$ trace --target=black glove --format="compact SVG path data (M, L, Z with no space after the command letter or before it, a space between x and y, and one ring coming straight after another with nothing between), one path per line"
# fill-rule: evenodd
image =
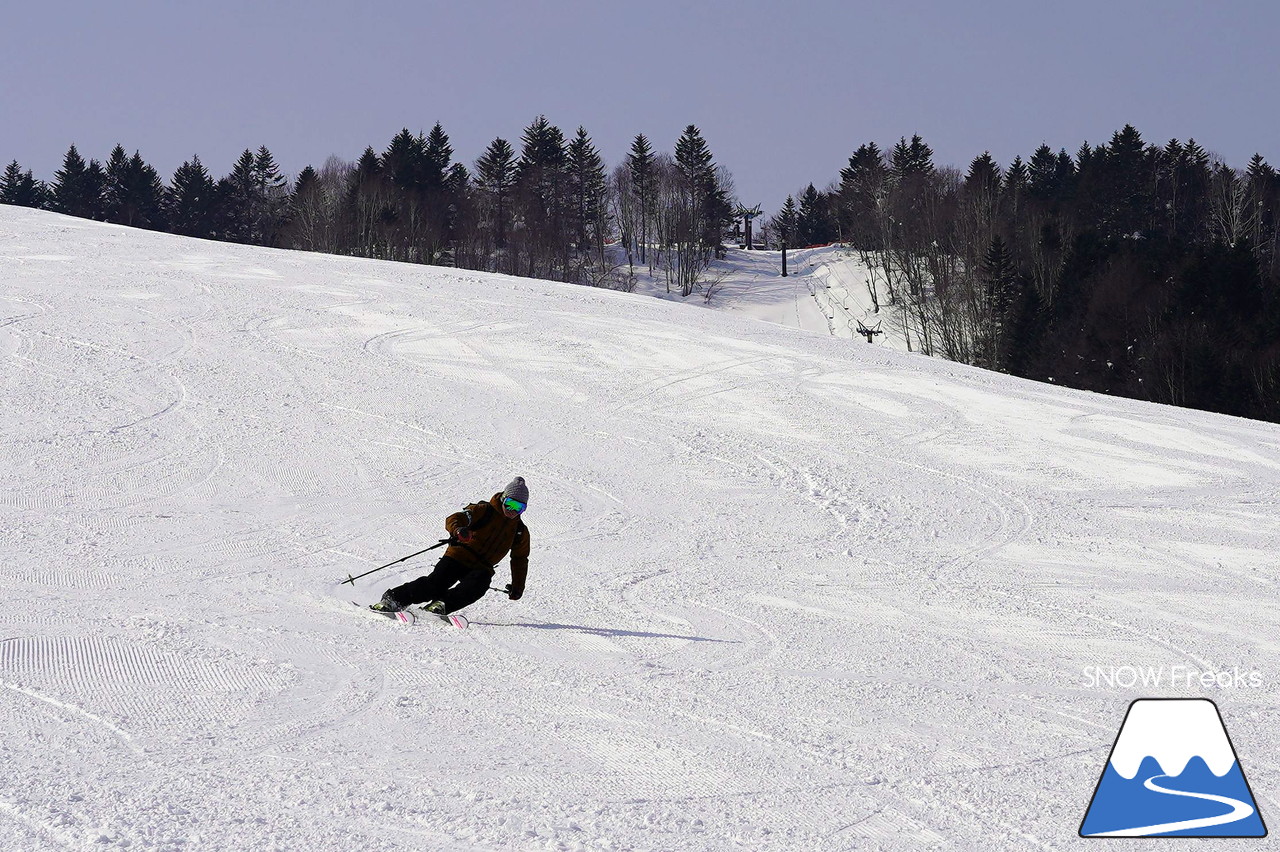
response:
M514 590L511 584L507 584L505 589L510 600L519 600L522 596L524 590Z
M454 536L460 543L470 543L472 540L472 533L469 527L464 526L456 529Z

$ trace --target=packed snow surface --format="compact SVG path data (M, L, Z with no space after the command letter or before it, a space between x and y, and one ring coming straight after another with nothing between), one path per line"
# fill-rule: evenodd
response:
M1264 818L1280 819L1280 622L1276 611L1280 427L1024 382L788 323L807 303L793 278L724 290L723 307L477 273L201 242L0 206L0 762L0 848L7 850L647 850L1060 849L1087 842L1075 836L1130 701L1148 695L1216 700ZM467 610L471 629L391 623L351 606L430 569L435 551L347 586L339 581L435 543L447 513L492 495L517 473L529 481L532 554L527 595L516 603L495 591ZM763 256L730 254L748 280Z

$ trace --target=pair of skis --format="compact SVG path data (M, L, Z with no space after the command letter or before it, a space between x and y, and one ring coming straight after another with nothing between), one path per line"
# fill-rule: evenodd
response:
M356 603L355 605L369 613L411 625L415 624L420 620L438 619L459 629L467 629L469 623L465 617L457 613L445 615L433 613L419 607L409 607L396 612L383 612L371 609L363 605Z

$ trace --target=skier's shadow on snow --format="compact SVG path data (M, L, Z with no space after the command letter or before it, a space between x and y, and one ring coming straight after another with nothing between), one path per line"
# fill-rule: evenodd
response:
M515 627L545 630L570 630L590 635L617 638L673 639L700 642L731 644L740 644L739 640L731 640L697 636L616 629L612 628L601 628L578 625L551 623L491 623L472 621L475 626L504 627Z

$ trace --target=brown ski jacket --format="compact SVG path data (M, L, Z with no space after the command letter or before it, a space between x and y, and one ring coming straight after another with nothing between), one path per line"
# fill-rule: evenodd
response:
M521 517L508 519L502 509L502 495L500 491L487 502L470 504L461 511L446 517L445 527L452 539L459 528L467 527L472 531L473 539L470 543L453 542L446 551L445 555L465 565L493 570L510 552L511 585L513 594L520 595L524 592L530 549L530 537Z

